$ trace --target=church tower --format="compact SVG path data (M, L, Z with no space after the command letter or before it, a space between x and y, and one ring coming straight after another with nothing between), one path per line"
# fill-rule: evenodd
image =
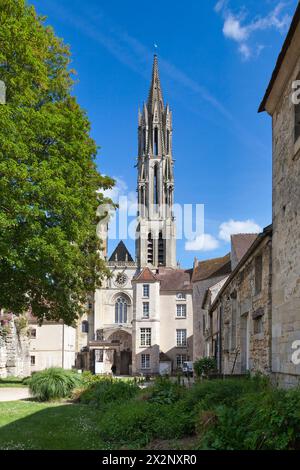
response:
M148 99L138 117L138 185L137 189L138 195L138 204L136 250L138 266L142 268L146 267L155 268L162 266L176 268L176 226L173 212L174 180L172 150L172 113L168 105L164 106L159 76L157 55L154 55L152 78Z

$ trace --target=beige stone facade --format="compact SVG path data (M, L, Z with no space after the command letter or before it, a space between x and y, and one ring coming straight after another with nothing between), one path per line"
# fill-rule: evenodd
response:
M273 269L272 299L272 369L278 382L287 386L298 384L300 379L300 365L299 354L294 357L300 344L300 245L300 151L299 124L299 104L293 101L293 94L298 87L294 82L300 78L300 7L299 4L293 21L263 101L260 107L260 111L267 111L272 117L273 141L273 253L272 257Z
M27 325L21 328L18 327L18 318L11 314L6 315L6 314L0 312L0 378L5 378L10 376L21 377L25 377L29 376L31 372L30 365L29 341L28 336Z
M226 375L253 373L260 372L264 374L271 374L271 329L272 313L271 290L272 268L272 230L269 226L256 240L238 264L219 292L215 300L211 303L209 294L204 305L208 314L208 326L206 339L208 356L217 358L219 372Z

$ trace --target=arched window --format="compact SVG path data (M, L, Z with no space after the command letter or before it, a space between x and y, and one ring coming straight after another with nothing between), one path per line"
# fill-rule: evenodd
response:
M154 132L154 155L158 156L158 129L159 128L155 127Z
M148 236L148 263L153 264L153 241L151 233L149 233Z
M143 151L145 154L146 150L146 130L144 127L143 132Z
M170 148L170 132L168 128L167 133L167 154L169 154Z
M83 333L88 333L89 331L89 325L88 321L83 321L81 326L83 327L81 328Z
M126 300L122 297L120 297L116 300L115 307L115 323L120 324L127 323L127 304Z
M165 246L163 237L162 232L159 233L158 246L158 264L162 266L165 264Z
M158 186L158 167L156 164L154 167L154 182L153 197L153 201L155 205L158 205L159 203Z

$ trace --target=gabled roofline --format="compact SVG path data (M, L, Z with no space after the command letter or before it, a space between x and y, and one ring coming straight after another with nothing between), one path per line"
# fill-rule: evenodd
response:
M272 236L272 224L264 228L263 232L259 234L244 256L240 261L223 286L216 297L209 310L209 312L211 312L216 309L215 308L221 296L225 290L234 278L241 268L254 252L266 237L271 236Z
M277 78L282 65L286 54L290 46L297 28L300 21L300 2L298 2L297 8L295 13L289 30L278 58L270 81L266 91L263 99L259 107L258 112L260 113L266 111L266 106L267 102L272 90Z

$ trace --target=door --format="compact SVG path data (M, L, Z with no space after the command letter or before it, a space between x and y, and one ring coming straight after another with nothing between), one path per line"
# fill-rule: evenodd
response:
M129 375L129 367L131 363L132 353L129 351L121 351L121 355L120 374L123 375Z
M241 373L246 373L249 369L249 345L250 341L249 322L249 313L245 314L241 317Z
M97 348L94 352L94 362L95 368L94 366L95 374L103 374L104 372L104 350L98 349Z

